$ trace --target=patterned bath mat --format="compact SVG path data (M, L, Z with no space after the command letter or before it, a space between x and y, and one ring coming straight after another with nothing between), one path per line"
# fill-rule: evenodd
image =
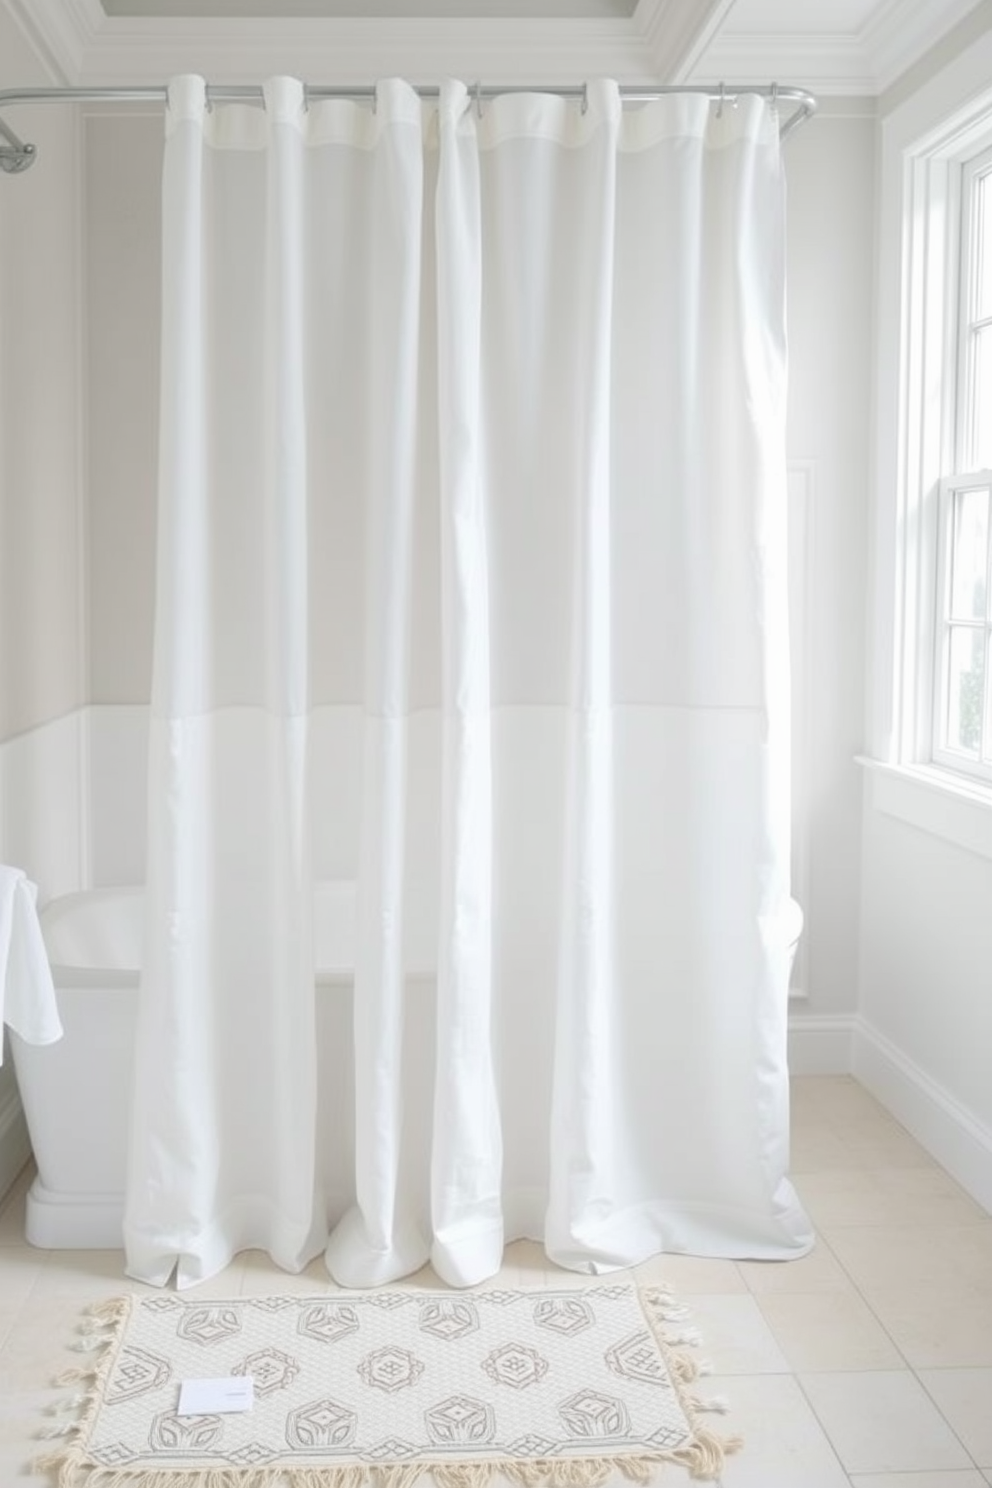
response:
M287 1295L217 1301L185 1300L170 1293L115 1299L92 1310L79 1347L93 1350L94 1368L69 1371L58 1383L89 1386L64 1406L79 1413L45 1435L64 1434L65 1442L37 1465L56 1474L59 1488L408 1488L423 1476L442 1488L480 1488L498 1474L514 1485L593 1488L614 1472L643 1483L664 1463L681 1464L693 1478L718 1479L725 1452L738 1444L722 1440L700 1423L700 1412L723 1404L699 1399L688 1389L699 1370L679 1345L698 1341L682 1310L664 1290L641 1291L629 1284L598 1284L576 1290L477 1290L466 1293L391 1290L311 1296ZM180 1413L180 1384L192 1380L229 1380L231 1391L245 1390L251 1379L251 1409Z

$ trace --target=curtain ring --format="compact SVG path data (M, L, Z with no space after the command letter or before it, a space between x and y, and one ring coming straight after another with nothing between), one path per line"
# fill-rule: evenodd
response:
M481 88L481 83L477 80L474 84L472 90L472 96L474 100L477 116L481 120L483 116Z

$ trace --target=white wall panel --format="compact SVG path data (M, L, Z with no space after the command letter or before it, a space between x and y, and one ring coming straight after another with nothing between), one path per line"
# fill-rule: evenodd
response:
M0 741L68 712L81 704L84 681L85 636L80 624L84 548L82 498L80 345L81 341L81 285L78 136L75 108L66 106L4 110L6 120L38 149L35 165L21 175L0 177L0 389ZM7 12L0 12L0 88L48 82Z
M4 807L1 861L22 868L39 887L39 903L84 886L86 800L82 780L84 753L83 714L76 712L7 741L0 749Z
M868 749L882 764L865 772L861 886L860 1028L855 1043L855 1072L986 1205L992 1201L992 860L989 854L992 803L941 790L897 759L902 731L896 713L894 677L913 638L899 635L903 588L898 561L905 545L900 470L911 437L901 428L902 231L908 153L969 101L987 92L992 71L992 32L986 30L942 67L924 67L883 102L880 143L877 361L874 404L877 427L877 466L871 516L873 547Z
M83 886L85 796L81 787L83 750L81 713L76 712L0 743L0 861L23 868L38 885L40 902ZM29 1156L29 1145L11 1060L5 1059L0 1072L0 1198Z
M148 710L144 705L90 707L86 714L89 809L88 860L89 885L97 887L143 884L145 871Z
M854 1014L857 1004L861 807L861 781L855 760L863 741L868 486L870 471L870 389L874 222L875 119L870 101L827 107L787 143L785 156L788 179L788 308L790 378L788 440L793 512L802 529L792 561L801 566L804 589L802 655L794 657L806 693L804 714L796 719L797 815L804 840L797 853L797 897L803 900L806 920L800 977L805 998L799 1013L821 1018Z

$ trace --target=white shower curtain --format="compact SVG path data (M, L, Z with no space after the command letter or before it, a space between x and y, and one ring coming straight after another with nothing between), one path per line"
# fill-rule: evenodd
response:
M150 763L148 905L125 1232L130 1274L156 1283L201 1281L252 1246L294 1271L325 1249L331 1274L349 1286L389 1282L431 1261L445 1282L470 1285L497 1271L505 1241L530 1235L562 1266L596 1272L662 1251L774 1258L803 1253L812 1235L787 1179L786 948L779 925L789 891L784 464L783 181L775 110L755 96L721 110L690 94L624 110L614 83L590 83L584 104L531 93L476 106L457 82L428 105L400 80L379 85L375 105L307 100L301 83L281 77L264 87L264 106L206 106L203 80L183 77L170 87L165 166L159 553ZM353 1008L329 1070L317 1060L315 1026L347 1009L351 987L314 987L313 884L328 878L357 883Z

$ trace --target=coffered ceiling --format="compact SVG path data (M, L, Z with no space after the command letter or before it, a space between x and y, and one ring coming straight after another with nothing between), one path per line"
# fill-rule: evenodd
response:
M878 94L954 25L987 0L0 0L25 31L56 83L97 84L157 83L180 71L198 71L217 82L253 81L276 72L290 72L314 82L363 83L397 73L419 83L450 75L491 83L560 83L605 74L626 83L775 81L807 87L820 94Z

